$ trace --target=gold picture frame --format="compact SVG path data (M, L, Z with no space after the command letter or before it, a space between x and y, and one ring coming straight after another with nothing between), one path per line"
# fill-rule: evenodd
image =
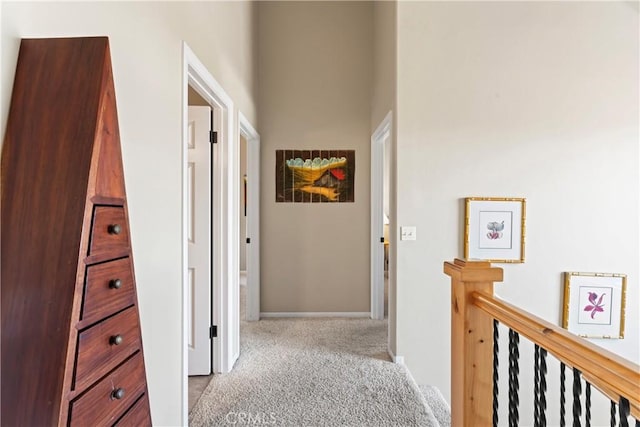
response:
M570 332L585 338L624 339L627 278L626 274L569 272L564 272L564 296L562 326Z
M523 263L525 259L526 211L526 198L471 197L467 197L465 203L464 259L469 260L481 260L499 263Z

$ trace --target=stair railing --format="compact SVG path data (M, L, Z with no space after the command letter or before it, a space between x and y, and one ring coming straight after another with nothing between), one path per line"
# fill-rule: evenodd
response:
M503 270L483 261L466 261L458 259L444 264L444 272L451 277L452 290L451 297L451 392L452 426L498 426L498 381L499 323L509 328L508 422L510 426L526 425L547 426L546 402L547 380L547 353L560 361L560 425L564 426L568 418L565 399L566 369L570 369L573 375L572 426L591 425L591 398L592 386L611 400L610 425L628 426L629 415L635 419L636 427L640 425L640 367L569 332L495 297L493 290L494 282L502 282ZM534 420L519 420L519 340L521 335L534 343ZM586 386L582 397L582 383ZM584 414L581 408L584 401Z

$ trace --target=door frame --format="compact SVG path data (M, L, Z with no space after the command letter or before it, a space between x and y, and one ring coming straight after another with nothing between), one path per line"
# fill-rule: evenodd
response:
M230 371L238 356L239 344L239 324L235 324L239 316L239 249L239 188L237 184L237 168L239 164L239 145L235 133L234 103L223 88L215 79L187 44L183 41L182 106L182 132L181 145L182 167L182 347L182 411L183 425L188 423L188 318L188 279L187 186L188 158L187 151L188 129L188 87L190 86L201 95L220 117L218 133L218 143L212 146L214 158L212 166L212 199L213 203L212 220L212 320L217 327L218 338L213 340L212 351L213 362L212 367L214 373L224 373Z
M370 279L371 291L371 319L380 320L384 319L384 246L380 239L383 235L384 169L384 162L385 140L391 137L392 125L392 112L390 111L378 126L371 137L371 228L370 233L371 263Z
M256 321L260 319L260 136L246 117L239 111L238 116L239 134L247 140L247 175L248 179L247 186L247 237L252 240L247 246L247 283L246 306L246 321Z

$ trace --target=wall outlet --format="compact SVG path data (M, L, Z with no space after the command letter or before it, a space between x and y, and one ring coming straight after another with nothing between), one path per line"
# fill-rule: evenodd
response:
M416 227L414 226L402 226L401 229L401 240L416 240Z

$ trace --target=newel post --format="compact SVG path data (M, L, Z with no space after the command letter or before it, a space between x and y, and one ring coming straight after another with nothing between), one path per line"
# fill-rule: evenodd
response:
M471 305L471 294L476 291L493 295L493 283L503 281L503 269L490 266L490 262L482 261L467 261L456 259L452 262L444 262L444 273L451 277L452 290L451 297L451 388L452 426L490 426L492 422L492 394L493 328L493 318Z

